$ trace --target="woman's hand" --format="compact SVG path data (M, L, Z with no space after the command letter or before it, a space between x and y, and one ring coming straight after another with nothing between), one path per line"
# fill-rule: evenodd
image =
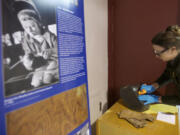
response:
M21 60L23 64L27 70L33 70L33 66L32 68L33 64L33 56L32 56L28 54L27 54L22 57L20 57Z
M141 95L145 94L149 94L155 91L156 90L154 86L152 85L150 85L142 84L140 88L139 94Z
M140 101L144 102L144 105L155 103L160 103L161 101L161 97L160 96L152 95L139 95L138 98Z
M52 53L51 49L47 49L43 51L42 54L43 58L46 59L50 59L50 58L52 54Z
M157 91L155 90L159 88L159 84L158 83L154 83L150 85L144 84L142 84L140 88L139 95L149 94L155 92L153 91Z

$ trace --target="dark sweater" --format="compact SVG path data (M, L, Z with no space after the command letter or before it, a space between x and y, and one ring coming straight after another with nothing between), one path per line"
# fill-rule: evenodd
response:
M162 75L158 78L156 82L160 85L160 87L169 83L172 82L174 83L178 90L178 95L171 97L162 97L162 101L166 103L168 99L169 100L174 100L179 103L180 103L180 53L175 59L168 62L167 63L166 69L165 70Z

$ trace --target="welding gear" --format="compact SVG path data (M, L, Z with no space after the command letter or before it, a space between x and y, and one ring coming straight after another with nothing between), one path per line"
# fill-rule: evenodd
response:
M135 127L137 128L141 128L145 126L146 126L147 122L148 121L152 122L154 121L154 117L152 115L139 112L137 112L129 110L122 110L122 111L117 113L117 114L120 119L124 119L126 120Z
M147 110L150 107L147 105L143 105L145 104L138 99L139 94L138 93L140 86L141 85L126 85L128 86L121 87L120 90L120 96L122 100L124 105L129 108L136 111L141 111L139 112Z
M160 96L152 95L139 95L138 98L140 101L144 102L144 105L155 103L158 103L160 98Z

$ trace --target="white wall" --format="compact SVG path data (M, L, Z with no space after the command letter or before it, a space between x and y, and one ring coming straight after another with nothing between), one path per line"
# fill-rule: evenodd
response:
M100 112L100 107L99 105L101 101L102 103L102 107L106 105L107 105L107 89L108 83L108 56L107 43L108 39L107 35L108 27L108 0L84 0L85 20L86 40L87 63L88 73L89 94L90 100L90 107L91 123L93 124L102 113L102 109Z

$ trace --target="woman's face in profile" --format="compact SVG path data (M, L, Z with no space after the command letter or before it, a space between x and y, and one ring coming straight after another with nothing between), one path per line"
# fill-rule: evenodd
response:
M174 59L178 54L177 49L176 51L176 47L172 47L168 49L165 48L161 46L153 44L153 47L152 45L154 52L154 53L156 56L158 58L165 62L167 62Z
M28 34L32 37L39 35L41 35L41 31L40 24L37 20L29 15L25 14L21 14L23 15L19 15L18 17L21 24L23 28L26 32Z

